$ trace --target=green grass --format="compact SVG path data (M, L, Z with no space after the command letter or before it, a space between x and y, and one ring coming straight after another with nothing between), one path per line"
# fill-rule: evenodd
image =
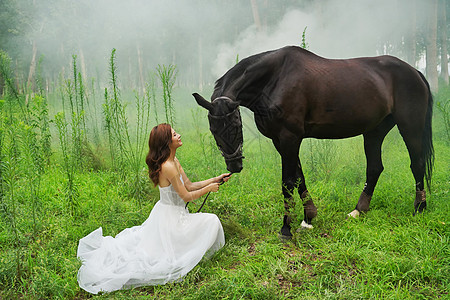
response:
M306 142L302 145L301 156L308 188L318 208L318 217L313 221L314 229L296 231L304 214L298 196L296 209L299 219L294 222L294 239L283 243L278 237L284 211L281 190L281 165L280 158L269 141L258 134L250 115L244 112L244 169L208 199L202 211L218 214L225 231L226 245L209 260L204 260L191 271L182 282L92 296L79 288L76 277L80 264L76 257L78 240L102 225L104 235L115 235L125 228L142 224L159 198L158 190L149 183L145 190L146 200L140 202L129 196L130 183L105 167L98 171L76 173L79 206L74 216L68 211L64 191L66 181L59 152L54 154L52 164L42 176L41 193L37 207L36 235L33 230L32 212L24 179L19 178L16 184L16 216L20 239L16 243L5 206L0 202L0 299L20 298L29 299L147 299L151 298L188 299L449 299L450 264L449 229L450 217L450 146L443 131L441 115L436 114L434 122L436 159L431 192L427 194L428 208L424 214L413 216L414 184L406 148L396 128L388 135L383 146L384 171L375 190L370 211L358 219L347 219L346 215L354 208L364 184L365 162L361 137L335 141L323 146L319 141L311 153ZM206 112L191 113L197 107L188 92L177 90L174 95L177 117L184 145L178 152L178 156L190 180L200 180L226 172L224 162L208 130ZM193 212L200 206L203 198L189 206ZM107 153L100 157L107 166ZM193 115L203 118L194 123ZM319 163L321 158L326 157L326 163ZM18 277L17 261L21 263ZM143 168L142 178L148 176Z
M296 232L293 241L282 243L277 237L283 211L280 176L280 163L269 142L263 141L261 146L245 149L247 158L243 172L235 175L218 193L211 195L203 211L217 213L225 228L226 244L213 258L202 262L189 273L183 282L154 287L148 287L102 295L97 298L118 299L138 298L205 299L223 298L234 299L276 299L281 297L305 299L429 299L448 297L450 272L448 180L450 160L447 146L436 140L436 165L434 177L433 192L428 194L428 209L423 215L412 217L414 190L406 151L397 149L404 146L395 132L387 138L384 153L386 170L381 177L372 202L372 209L364 216L356 220L344 218L347 212L352 211L365 179L352 178L351 173L364 174L361 153L346 154L349 148L361 148L359 138L337 142L337 155L325 179L307 182L319 210L313 230ZM78 174L80 213L72 218L65 208L63 195L64 177L61 168L55 165L43 177L44 190L40 205L40 228L38 236L29 236L26 232L32 232L29 207L25 198L20 201L19 223L23 233L20 245L24 272L22 282L13 281L15 270L15 250L10 243L12 235L5 221L1 221L0 297L49 298L90 298L89 294L81 290L77 285L76 274L80 264L75 257L78 240L101 225L105 234L113 236L125 228L140 224L145 220L158 198L157 189L148 188L148 201L139 209L136 201L127 197L127 182L117 182L117 175L107 171ZM200 145L195 143L195 136L187 133L184 138L185 146L179 150L182 164L192 178L200 179L224 170L224 164L217 153L217 170L201 163L204 159L198 155ZM196 209L202 201L198 201L190 210ZM303 214L301 208L297 206L299 215Z

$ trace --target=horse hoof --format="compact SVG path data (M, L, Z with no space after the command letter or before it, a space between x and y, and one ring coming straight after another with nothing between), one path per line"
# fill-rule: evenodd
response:
M285 224L284 224L280 231L279 236L280 239L284 240L288 240L292 239L293 235L291 233L291 227L289 225Z
M356 209L357 210L361 212L367 212L369 209L372 196L371 196L367 194L363 191L361 194L357 204Z
M284 241L288 241L292 239L292 235L284 235L280 233L278 234L280 235L278 235L281 240Z
M426 207L426 195L425 190L421 190L423 191L416 191L416 197L414 202L414 206L415 210L413 214L414 215L417 213L421 214Z
M304 229L312 229L314 228L313 225L309 224L303 220L301 224L301 228Z
M419 214L423 213L423 212L426 208L426 201L422 202L420 202L415 208L415 210L413 214L414 217L418 212Z
M359 211L355 209L346 216L351 217L355 219L359 217L360 213Z

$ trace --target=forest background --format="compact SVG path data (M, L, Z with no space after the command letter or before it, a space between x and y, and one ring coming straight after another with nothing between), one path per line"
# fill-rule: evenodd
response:
M18 81L32 84L36 73L36 67L41 59L42 77L46 79L46 89L62 75L67 75L71 70L72 55L77 55L80 61L80 69L84 79L95 78L105 81L107 58L112 48L118 49L117 58L123 75L122 82L124 87L143 89L147 73L159 64L176 65L178 70L177 84L196 86L210 85L235 63L237 56L243 58L253 54L301 42L301 33L307 27L308 42L312 51L319 55L330 58L345 58L388 54L396 56L423 70L435 92L437 88L439 73L444 82L448 82L448 16L450 3L443 0L421 0L369 1L337 0L315 1L311 0L289 1L246 0L218 1L195 0L191 1L149 1L137 0L124 2L100 0L90 1L49 0L45 1L21 0L12 0L0 2L0 47L11 57Z
M136 289L98 296L106 298L244 298L275 299L280 297L310 299L430 299L448 297L450 264L449 240L450 116L449 60L450 1L442 0L300 0L296 1L240 0L134 0L130 1L106 0L1 0L0 8L0 298L90 298L77 284L76 276L80 263L75 256L79 239L102 225L105 234L113 236L125 228L142 224L159 196L148 180L144 161L149 130L159 122L169 122L182 134L184 145L178 155L191 180L199 180L225 172L225 165L208 128L206 112L197 106L190 93L201 92L206 98L211 94L215 80L241 59L253 54L295 44L327 58L346 58L388 54L401 58L425 74L431 86L435 101L433 124L436 158L432 189L427 195L429 205L426 214L411 216L414 188L406 149L397 129L391 131L383 146L384 171L375 192L371 212L357 220L346 220L345 216L354 206L364 183L365 161L361 137L335 141L310 139L302 144L301 157L308 186L320 209L313 230L296 232L292 242L282 244L277 236L283 214L280 159L270 142L259 134L248 110L241 108L244 131L244 169L212 196L203 210L217 214L224 225L227 244L212 260L203 261L180 283ZM201 206L193 203L192 210Z

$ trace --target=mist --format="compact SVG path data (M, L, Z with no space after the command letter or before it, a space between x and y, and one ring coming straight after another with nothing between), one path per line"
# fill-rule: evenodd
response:
M138 82L138 59L143 66L145 76L149 76L158 64L175 64L178 71L178 84L193 85L200 83L210 85L240 59L261 52L275 49L288 45L301 45L302 33L306 29L306 40L309 50L321 56L332 58L343 58L389 54L405 58L401 50L404 38L412 29L409 1L378 0L279 1L274 2L255 0L263 28L256 27L250 1L220 1L142 0L122 1L116 0L40 1L31 16L32 23L26 36L37 45L38 55L44 56L44 66L51 72L70 72L72 55L77 55L88 77L95 77L102 81L107 80L108 62L112 48L117 49L117 59L121 76ZM417 16L416 26L421 27L422 18ZM31 45L22 52L30 56Z
M383 0L375 1L363 0L359 1L349 0L330 0L318 5L313 4L302 9L291 7L286 10L282 18L265 32L258 32L257 28L253 25L243 30L236 40L230 43L220 45L213 70L217 77L233 65L237 52L241 58L257 53L278 48L288 45L301 45L303 29L306 35L307 48L318 55L330 58L346 58L390 54L405 59L403 54L398 48L404 41L404 37L409 35L414 28L411 20L410 7L411 3L407 1L397 1ZM424 19L418 18L415 26L424 26Z

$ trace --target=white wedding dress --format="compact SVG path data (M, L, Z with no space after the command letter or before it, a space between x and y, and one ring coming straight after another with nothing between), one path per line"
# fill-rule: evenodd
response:
M217 215L206 213L189 213L185 207L185 203L179 196L171 185L167 187L160 187L160 199L155 205L146 221L141 225L125 229L114 237L108 236L103 236L101 227L91 233L79 241L77 256L82 263L78 273L78 282L81 288L91 293L96 294L101 291L106 292L146 285L159 285L180 280L199 263L203 256L209 257L225 244L224 232Z

